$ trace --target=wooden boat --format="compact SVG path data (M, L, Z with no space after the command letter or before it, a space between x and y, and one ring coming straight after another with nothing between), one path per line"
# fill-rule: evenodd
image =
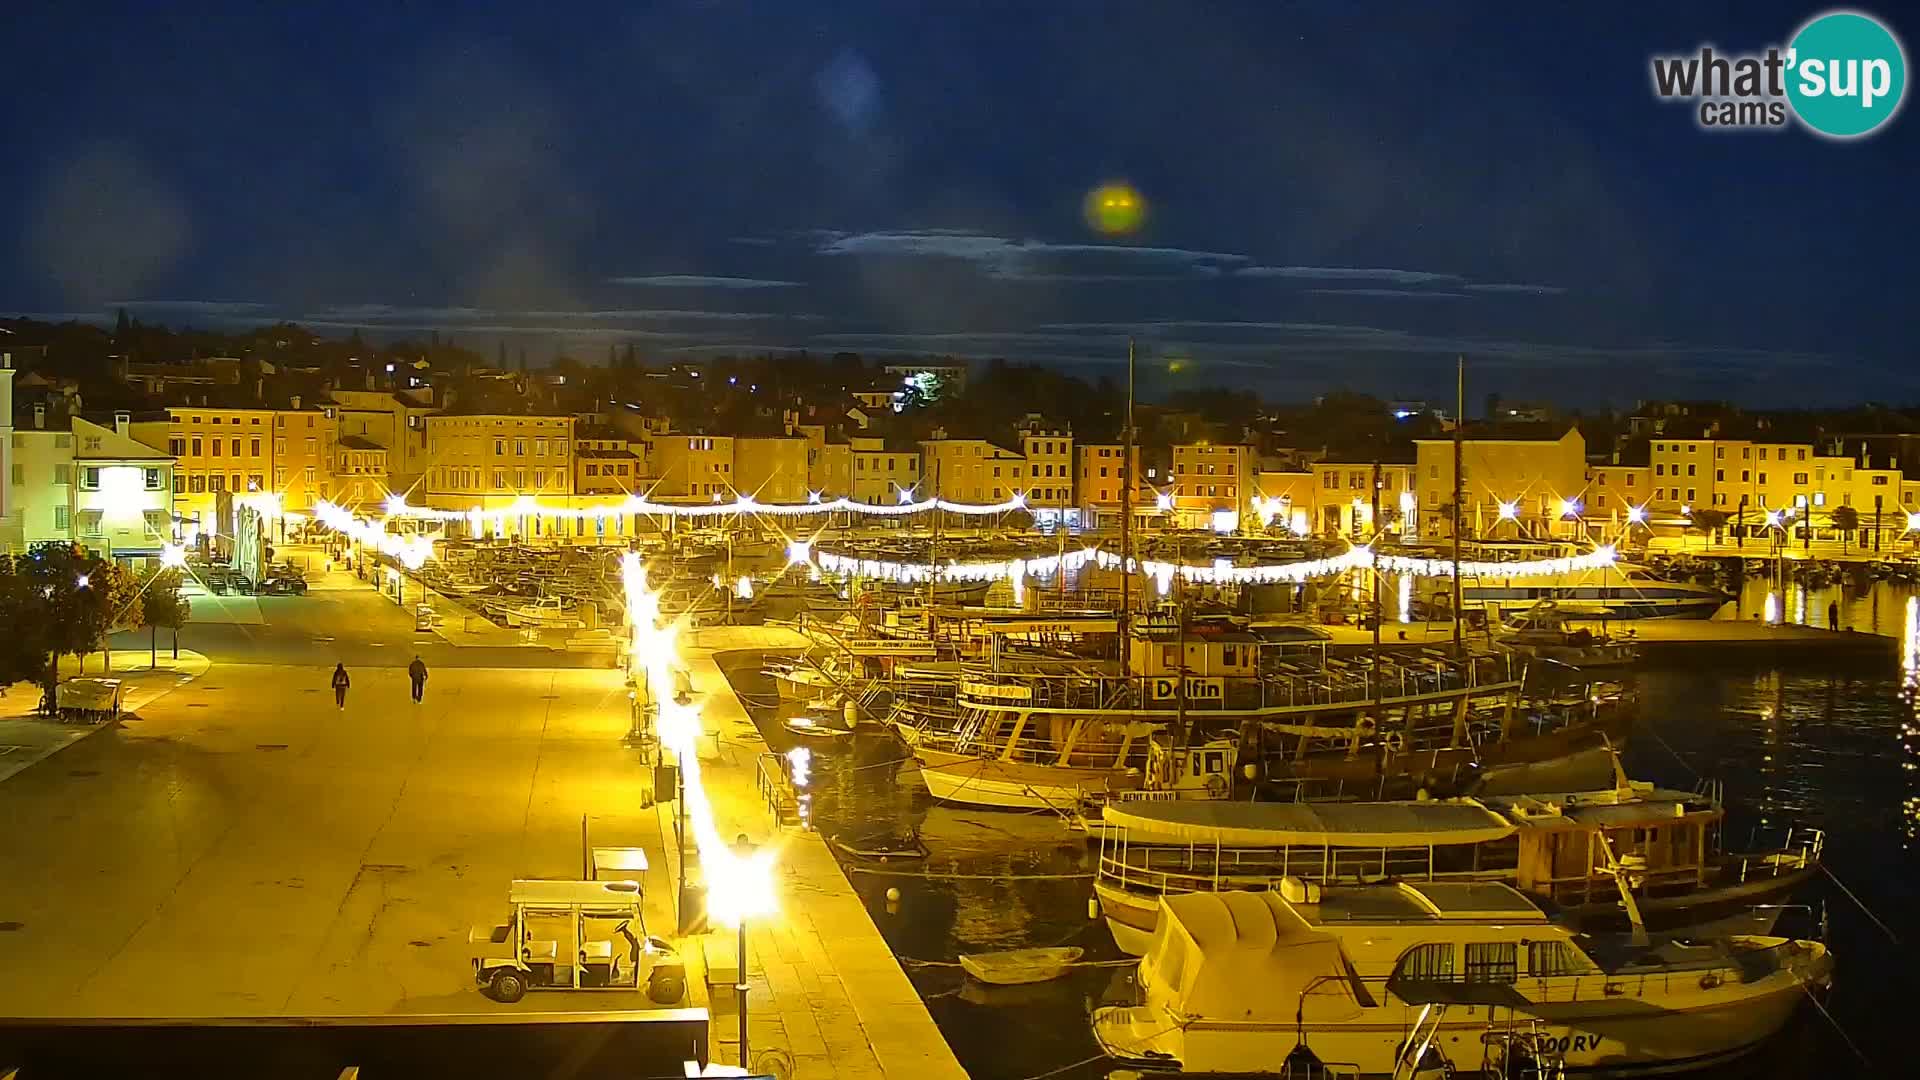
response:
M1621 776L1613 788L1550 794L1425 801L1268 803L1176 800L1118 800L1105 808L1094 893L1121 951L1139 956L1150 946L1163 897L1189 892L1267 891L1292 878L1315 882L1463 880L1511 884L1555 916L1557 922L1588 932L1627 929L1632 918L1621 902L1613 864L1631 863L1630 888L1644 926L1663 931L1689 930L1751 911L1741 924L1768 933L1784 904L1820 871L1825 836L1818 830L1792 826L1755 850L1731 851L1720 847L1724 812L1716 792L1673 792Z
M1084 954L1079 947L1055 947L1026 949L974 954L961 954L958 959L963 970L973 978L983 983L1005 986L1032 984L1058 978Z
M1098 660L1025 660L964 668L955 694L958 716L948 725L896 723L932 795L941 801L994 808L1068 813L1086 798L1139 789L1167 790L1183 782L1157 772L1148 747L1184 730L1182 747L1161 760L1187 768L1198 798L1228 798L1244 776L1266 785L1311 783L1341 797L1381 798L1389 787L1433 794L1460 790L1486 767L1563 757L1606 739L1621 743L1632 718L1621 694L1583 690L1556 701L1523 697L1520 665L1509 656L1453 657L1433 651L1356 660L1328 656L1323 642L1271 641L1226 619L1180 623L1149 619L1132 626L1128 667Z

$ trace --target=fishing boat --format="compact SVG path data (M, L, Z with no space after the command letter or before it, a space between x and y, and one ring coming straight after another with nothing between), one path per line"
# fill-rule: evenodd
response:
M1433 649L1345 660L1293 639L1271 643L1232 619L1149 619L1132 626L1125 668L1110 661L1007 659L964 668L956 693L958 718L950 727L896 725L936 799L983 807L1068 813L1090 795L1174 786L1170 776L1148 775L1149 746L1157 737L1180 749L1161 761L1191 763L1207 797L1225 797L1242 776L1259 783L1313 781L1344 795L1377 798L1390 783L1437 792L1461 786L1482 766L1557 758L1609 737L1622 740L1631 717L1619 696L1574 694L1557 701L1523 699L1520 667L1507 656L1450 656Z
M982 983L1001 986L1022 985L1048 981L1060 977L1084 954L1079 947L1056 947L1052 948L1034 948L975 954L961 954L958 959L962 968L968 975Z
M1743 929L1770 932L1785 903L1819 873L1825 838L1820 830L1792 826L1765 842L1756 834L1740 852L1723 849L1724 810L1715 787L1685 793L1630 780L1619 772L1612 788L1557 794L1373 803L1275 803L1121 800L1106 806L1094 890L1102 913L1122 950L1140 956L1151 941L1162 896L1193 891L1269 890L1291 877L1313 882L1476 880L1512 884L1564 924L1588 931L1644 929L1670 932L1734 919ZM1623 867L1634 904L1629 909L1618 891Z
M584 623L575 613L573 607L558 597L549 596L535 600L509 604L500 608L509 627L552 628L579 628Z
M1494 638L1499 646L1517 655L1580 669L1632 665L1638 658L1638 647L1631 642L1616 640L1604 633L1571 626L1569 613L1554 600L1540 600L1521 614L1503 620Z
M1137 968L1138 1003L1094 1010L1093 1037L1112 1058L1148 1073L1273 1074L1286 1067L1318 1066L1320 1075L1383 1076L1497 1071L1501 1033L1530 1027L1568 1070L1665 1071L1709 1066L1747 1054L1784 1027L1808 994L1831 985L1833 960L1822 943L1745 934L1705 941L1604 941L1574 934L1509 885L1485 882L1425 882L1322 889L1294 878L1278 890L1193 894L1165 897L1152 946Z

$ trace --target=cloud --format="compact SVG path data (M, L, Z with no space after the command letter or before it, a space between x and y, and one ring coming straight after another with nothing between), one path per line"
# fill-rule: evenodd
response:
M1306 293L1324 295L1375 298L1460 299L1470 298L1465 293L1431 290L1413 290L1374 288L1313 288L1304 290Z
M269 305L259 302L212 300L135 300L116 300L108 304L108 308L125 308L135 311L181 312L208 316L239 315L254 315L266 310Z
M974 264L990 277L1009 280L1106 281L1148 277L1215 276L1249 260L1245 255L1178 248L1099 244L1063 244L945 229L853 233L823 232L815 235L817 255L944 259Z
M1561 287L1535 284L1501 283L1476 283L1464 286L1470 291L1497 294L1564 295L1567 290Z
M621 276L607 279L610 284L633 286L677 288L757 289L800 287L802 283L794 281L706 275L653 275L649 276Z
M1320 280L1376 281L1402 285L1443 284L1452 285L1464 282L1464 278L1456 274L1387 268L1318 267L1314 266L1246 266L1233 270L1234 275L1241 277Z
M25 205L25 269L57 286L61 301L77 306L142 289L178 266L188 253L193 233L186 200L130 144L107 142L88 145L48 169L33 200Z
M819 315L682 309L607 309L603 310L509 309L486 309L470 307L399 307L381 304L360 304L324 309L315 313L306 321L321 320L382 326L397 322L462 326L480 320L496 323L520 320L575 322L740 322L777 320L820 321Z

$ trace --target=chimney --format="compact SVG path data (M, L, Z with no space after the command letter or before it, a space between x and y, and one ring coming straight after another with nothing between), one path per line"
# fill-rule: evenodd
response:
M300 410L302 402L301 396L296 394L290 397L290 405L291 409L296 411Z
M114 413L114 428L116 433L124 437L129 435L131 416L130 412L125 410L119 410Z
M264 378L260 377L256 379L256 387L255 400L264 401Z
M35 404L33 408L33 427L37 430L44 429L45 423L46 406L43 404Z

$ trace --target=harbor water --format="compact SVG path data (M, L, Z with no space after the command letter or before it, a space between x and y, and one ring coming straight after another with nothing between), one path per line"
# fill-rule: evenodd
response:
M1705 1077L1873 1077L1904 1074L1911 1047L1905 1005L1920 998L1912 948L1920 939L1920 854L1920 718L1915 709L1915 652L1909 590L1882 584L1850 594L1843 586L1786 593L1786 622L1825 623L1828 602L1838 603L1843 624L1905 638L1904 663L1875 661L1759 667L1691 664L1639 669L1627 678L1639 696L1641 720L1624 759L1633 777L1689 790L1705 778L1722 782L1728 807L1727 844L1738 847L1752 828L1792 825L1825 829L1830 875L1803 897L1814 910L1790 913L1781 931L1814 933L1823 904L1839 975L1824 1005L1810 1001L1793 1025L1763 1051ZM870 850L924 843L926 859L880 861L842 857L843 867L964 1067L979 1080L1108 1076L1088 1029L1087 1014L1105 996L1123 991L1131 970L1088 905L1097 851L1056 818L936 805L904 747L887 734L831 743L796 739L779 725L772 681L760 673L757 653L723 657L723 667L773 746L810 745L812 826L849 847ZM960 953L1058 945L1080 946L1086 962L1058 981L1025 987L990 988L970 983L953 963ZM1752 581L1723 618L1766 614L1767 581Z

